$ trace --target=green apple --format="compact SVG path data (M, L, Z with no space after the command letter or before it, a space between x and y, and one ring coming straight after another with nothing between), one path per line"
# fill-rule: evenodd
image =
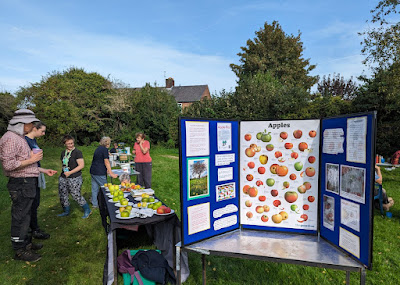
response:
M121 217L129 217L130 213L127 211L125 210L121 212Z
M294 164L294 168L298 171L302 170L303 166L303 163L301 162L297 162Z
M261 139L263 142L269 142L271 141L271 137L270 133L271 132L262 134Z
M269 186L273 186L275 184L275 180L272 178L268 178L266 181L267 185Z

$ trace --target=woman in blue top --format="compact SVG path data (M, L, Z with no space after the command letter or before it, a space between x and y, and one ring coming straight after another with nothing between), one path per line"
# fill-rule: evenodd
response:
M93 207L98 207L98 200L97 198L100 186L102 186L107 183L107 173L113 178L117 178L119 176L112 172L109 160L109 153L108 149L111 143L111 139L108 137L102 137L99 143L99 147L95 150L90 170L91 177L92 195L92 203Z

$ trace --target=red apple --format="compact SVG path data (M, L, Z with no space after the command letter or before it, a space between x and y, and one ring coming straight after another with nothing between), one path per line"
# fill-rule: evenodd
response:
M293 136L297 139L301 138L302 134L302 131L300 130L296 130L293 132Z
M308 157L309 164L310 163L314 163L316 159L315 156L312 156Z
M280 136L283 140L287 139L288 135L287 132L282 132L281 131Z
M281 205L281 204L280 200L274 200L273 203L274 206L277 207Z
M250 141L252 137L251 134L246 134L245 137L244 137L246 141Z
M250 169L253 169L255 167L255 163L254 162L250 162L247 164Z
M308 167L305 171L306 175L309 177L313 177L315 174L315 169L312 167Z
M266 196L262 195L263 196L259 196L259 201L263 202L264 201L266 200Z
M288 168L286 166L282 165L280 165L279 167L278 165L277 171L277 175L280 176L286 176L288 173Z
M246 200L245 203L245 204L247 207L251 207L252 206L252 202L250 200Z
M305 182L302 184L306 187L306 191L307 190L311 189L311 185L312 186L310 182Z
M293 148L293 144L291 143L285 143L285 145L284 145L286 149L292 149Z
M245 150L245 154L249 157L253 157L256 153L255 149L253 148L248 148Z
M274 189L272 191L271 189L271 194L274 198L275 197L278 195L278 190Z
M264 174L266 170L265 167L258 167L258 173L260 174Z
M256 183L257 186L259 186L263 185L263 182L260 180L259 179Z
M270 211L270 207L267 205L262 206L264 207L264 212L269 212Z
M313 196L309 196L308 199L308 201L312 203L313 202L315 201L315 197Z
M250 187L249 185L245 185L243 188L243 192L244 194L248 194Z
M299 150L303 152L304 150L308 149L308 144L306 142L303 142L299 143L299 147L298 145Z
M268 151L272 151L274 148L275 147L271 144L268 144L266 147L266 148Z
M255 187L251 187L248 191L249 196L252 197L256 197L258 193L258 189Z
M298 153L293 151L291 154L291 157L295 159L299 158L298 157Z
M171 209L168 207L167 206L164 210L164 213L167 214L171 213Z
M299 193L304 194L306 191L306 187L304 185L300 185L297 189Z
M304 204L303 206L303 210L309 210L309 205L308 204Z
M296 201L298 198L298 194L296 192L292 191L289 191L285 193L285 199L288 203L292 203Z
M296 174L293 173L288 177L292 180L296 180L297 176L296 178Z
M308 216L305 214L303 214L299 217L305 221L309 220L308 219Z
M158 214L164 214L164 209L161 207L160 207L156 210Z
M287 181L283 182L284 189L285 188L289 188L290 185L288 181Z
M315 130L311 130L309 133L310 138L311 137L315 137L316 135L316 131Z
M273 174L277 174L277 168L280 166L277 164L272 164L270 167L270 172Z
M262 215L261 220L264 222L268 222L269 219L267 215Z
M252 181L254 177L253 176L252 174L248 174L247 176L246 174L246 178L248 181Z
M275 157L278 158L282 156L282 152L280 151L276 151L275 153Z
M249 212L246 213L246 215L248 218L252 218L253 217L253 213L249 211Z

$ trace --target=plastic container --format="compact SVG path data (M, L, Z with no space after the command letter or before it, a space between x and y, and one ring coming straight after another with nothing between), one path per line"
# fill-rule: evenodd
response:
M33 148L32 150L34 154L36 154L42 151L42 149L38 148Z
M390 212L386 212L386 217L391 218L392 218L392 213Z
M128 163L122 163L124 164L120 164L120 166L123 172L128 173L129 175L130 171L130 164Z

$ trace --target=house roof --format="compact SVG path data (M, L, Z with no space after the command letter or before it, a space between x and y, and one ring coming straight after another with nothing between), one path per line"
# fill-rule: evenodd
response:
M177 102L192 102L199 101L201 98L204 92L208 87L208 85L195 85L193 86L175 86L171 88L165 89L169 92L174 96Z

